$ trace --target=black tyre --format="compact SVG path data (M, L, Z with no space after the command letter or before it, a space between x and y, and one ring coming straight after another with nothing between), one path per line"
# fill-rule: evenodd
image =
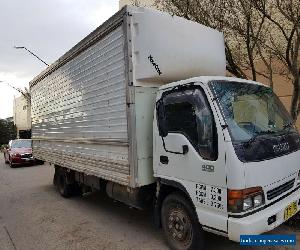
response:
M58 186L58 180L57 182L58 179L59 171L60 170L55 168L55 172L53 178L53 184L54 186Z
M82 196L83 194L83 190L81 186L79 185L77 184L79 183L74 183L72 186L72 195L77 196Z
M72 185L67 183L67 176L66 172L62 169L61 168L57 174L56 178L56 182L60 193L62 197L68 198L72 196Z
M171 193L163 202L161 213L161 217L162 225L169 247L174 250L200 250L204 249L204 240L203 231L201 226L199 222L195 211L192 205L184 196L179 193Z

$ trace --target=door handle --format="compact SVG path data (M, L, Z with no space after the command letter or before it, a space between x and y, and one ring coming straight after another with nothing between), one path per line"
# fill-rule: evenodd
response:
M168 164L169 162L169 160L167 156L161 155L160 158L160 162L163 164Z

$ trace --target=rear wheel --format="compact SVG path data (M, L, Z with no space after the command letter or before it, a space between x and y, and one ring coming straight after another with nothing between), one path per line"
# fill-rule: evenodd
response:
M68 183L66 171L65 171L62 169L60 169L56 177L56 182L60 193L62 197L68 198L72 196L72 185Z
M72 196L77 196L82 195L82 189L74 179L75 178L71 178L70 173L68 173L65 169L61 168L55 168L55 172L53 180L53 184L57 186L61 195L66 198L68 198Z
M204 249L204 242L203 231L200 224L199 224L197 216L192 205L184 196L179 193L173 193L168 196L164 201L162 207L161 214L162 226L168 243L171 249L178 250L190 250L195 249L199 250Z

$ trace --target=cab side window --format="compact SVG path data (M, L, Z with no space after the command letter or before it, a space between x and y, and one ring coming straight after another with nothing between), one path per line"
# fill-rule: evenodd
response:
M197 145L198 139L196 116L196 114L195 109L191 103L185 102L181 102L183 103L172 103L165 106L165 114L167 118L166 121L166 125L168 132L175 133L181 133L185 135L192 143L193 145Z
M201 88L196 88L192 89L188 89L183 91L171 93L164 98L165 127L168 133L180 133L186 136L193 146L204 159L211 160L216 160L218 156L217 132L213 115L205 95Z

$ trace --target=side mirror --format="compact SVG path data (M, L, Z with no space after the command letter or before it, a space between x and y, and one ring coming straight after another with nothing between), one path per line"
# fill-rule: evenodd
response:
M167 132L166 125L165 112L163 102L161 98L156 104L157 120L158 129L159 133L160 136L165 137L168 135L168 130Z
M189 151L188 145L184 145L182 146L183 152L182 154L184 155L188 153Z

